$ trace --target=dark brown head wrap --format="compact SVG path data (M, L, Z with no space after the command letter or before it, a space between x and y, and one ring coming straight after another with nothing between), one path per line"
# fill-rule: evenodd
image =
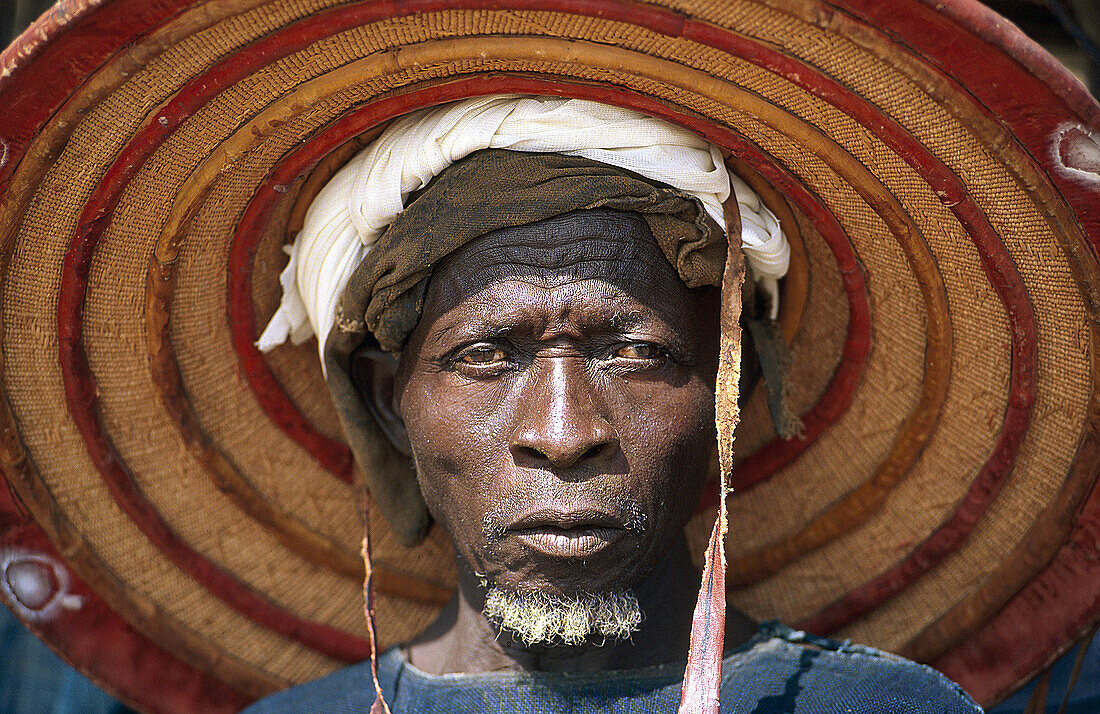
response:
M325 364L327 380L351 448L363 472L369 491L395 533L406 544L416 544L431 524L409 459L395 451L365 406L350 376L350 356L361 344L373 342L388 352L399 352L418 321L431 272L440 261L478 237L508 227L531 224L577 210L600 208L636 212L645 219L661 250L689 288L721 284L727 248L724 231L706 213L700 202L689 194L621 169L580 157L489 149L477 152L453 164L421 191L383 234L352 275L338 306L337 319L326 344Z

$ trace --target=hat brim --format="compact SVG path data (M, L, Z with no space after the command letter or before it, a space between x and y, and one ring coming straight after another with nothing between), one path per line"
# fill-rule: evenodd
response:
M299 196L361 136L412 109L484 93L560 94L628 106L693 129L731 152L731 165L770 196L806 261L787 280L784 318L797 366L793 397L804 413L805 439L776 440L758 398L739 427L730 547L732 602L749 611L887 647L932 663L988 704L1043 666L1096 618L1100 579L1096 558L1097 493L1097 242L1100 237L1100 109L1051 58L975 2L788 1L637 4L616 1L498 2L315 3L115 0L62 4L3 55L0 81L3 467L11 492L0 490L5 602L69 660L125 699L153 712L229 709L274 688L314 677L369 653L360 616L357 502L350 456L342 443L310 345L260 355L251 344L277 299L275 277ZM428 621L453 578L445 537L437 532L419 549L401 549L375 517L381 634L400 641ZM54 589L45 604L20 602L14 573L40 573ZM705 506L689 530L700 546L712 517Z

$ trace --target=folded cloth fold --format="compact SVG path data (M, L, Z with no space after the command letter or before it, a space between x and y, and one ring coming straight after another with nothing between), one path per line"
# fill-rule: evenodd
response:
M389 224L404 210L408 196L423 188L451 164L476 151L493 148L535 153L555 153L587 158L655 180L696 197L718 226L723 222L723 205L731 195L731 177L717 148L690 131L628 109L585 100L507 95L475 98L415 112L397 120L331 179L311 205L302 230L289 250L290 260L282 275L283 301L256 344L265 352L289 339L297 345L316 333L321 356L325 354L324 343L336 319L336 306L353 272ZM747 185L735 179L732 189L746 224L740 239L753 275L777 305L776 281L786 273L790 249L773 217Z
M707 213L698 198L625 170L581 157L490 149L477 152L451 166L411 201L407 209L397 217L352 274L338 304L333 332L370 333L383 349L398 352L417 323L428 280L436 264L477 237L504 228L531 224L573 211L603 208L639 213L646 221L662 252L689 288L720 284L726 251L725 232Z

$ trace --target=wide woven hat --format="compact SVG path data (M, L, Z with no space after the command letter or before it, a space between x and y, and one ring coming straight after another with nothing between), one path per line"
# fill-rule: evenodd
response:
M279 688L316 678L371 653L362 611L361 512L365 502L311 343L260 354L253 343L279 302L278 275L309 200L338 168L394 118L415 109L477 95L509 93L579 97L627 107L688 127L729 152L728 163L776 212L793 246L779 317L793 357L790 401L802 416L802 436L784 441L773 432L762 388L750 397L738 428L728 550L730 603L750 614L881 647L933 664L986 704L997 700L1057 656L1100 615L1100 264L1100 107L1043 51L974 0L76 0L54 8L0 57L0 457L0 589L4 602L42 638L109 691L149 712L230 711ZM438 528L417 548L405 548L372 517L380 645L406 640L431 621L455 583L450 545ZM699 556L714 519L719 488L712 486L688 532Z

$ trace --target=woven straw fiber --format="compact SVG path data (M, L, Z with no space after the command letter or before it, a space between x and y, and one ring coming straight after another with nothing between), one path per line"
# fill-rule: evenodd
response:
M898 73L885 73L886 77L850 71L871 59L867 52L858 57L842 40L805 27L805 46L817 49L812 55L830 71L850 78L862 92L873 93L876 103L900 120L962 177L1007 244L1025 280L1039 319L1039 397L1031 427L1009 484L967 545L936 571L939 577L926 579L846 633L861 639L891 623L900 635L938 606L962 600L975 586L974 574L985 575L1004 558L1006 541L1018 540L1031 515L1054 496L1077 444L1057 441L1056 432L1073 433L1080 429L1090 377L1085 337L1086 312L1079 299L1074 299L1073 269L1049 224L1027 198L1024 190L998 162L981 160L986 151L963 127ZM922 518L912 512L913 494L939 493L945 485L944 472L968 473L956 456L936 459L927 451L918 469L907 478L918 490L893 494L897 507L887 507L865 531L868 538L835 555L834 563L866 555L866 547L874 542L907 541L897 533ZM975 258L965 263L959 253L971 248L966 240L943 241L945 254L937 259L950 290L952 279L963 285L959 296L948 295L954 310L969 317L976 310L992 308L991 294L973 294L974 286L964 282L976 272ZM985 373L990 357L1005 356L1004 349L979 350L963 357L957 331L953 378L959 398L969 400L987 390L961 372L961 367ZM951 432L942 422L937 435L956 445L999 417L1000 410L992 409L984 418L980 411ZM804 561L806 570L790 574L817 583L811 559ZM991 326L989 319L966 320L968 334ZM985 337L985 346L1003 345L1004 337L992 332ZM925 227L932 217L927 206L915 211ZM782 30L758 32L761 36L788 37ZM884 640L889 647L903 644L903 635ZM1055 325L1080 325L1080 330L1060 331ZM939 231L927 228L925 236L935 240ZM900 186L897 195L913 196ZM958 408L949 402L945 412ZM920 536L919 528L910 537Z
M164 140L130 180L94 252L83 315L84 348L99 390L99 421L143 494L175 534L213 564L294 616L365 637L357 574L325 566L241 508L247 495L273 505L279 517L354 564L362 531L358 489L327 470L268 417L242 374L234 348L225 292L229 243L254 191L288 155L343 115L409 87L493 71L602 82L628 88L728 128L783 167L838 219L858 260L872 314L871 347L850 405L797 459L760 484L732 495L729 547L733 576L828 514L895 457L900 471L882 480L881 499L845 516L837 533L772 563L730 595L750 615L798 621L901 562L953 513L995 446L1010 399L1012 326L971 237L918 171L883 140L834 106L770 72L708 46L604 19L549 12L451 10L364 24L279 59L215 96ZM17 219L1 293L3 384L23 442L57 510L39 518L74 525L100 561L75 567L108 573L120 583L110 602L123 617L200 668L217 671L223 664L256 692L318 676L342 664L236 611L171 562L133 524L108 491L71 416L58 363L57 306L62 265L84 204L95 195L115 157L186 79L203 75L222 56L335 2L256 1L238 15L215 3L178 17L151 42L105 68L88 89L90 103L69 130L57 125L42 133L39 164L28 158L13 185L39 185L27 205L7 204ZM1076 454L1094 385L1095 325L1080 286L1098 282L1081 237L1051 206L1059 201L993 125L896 49L819 26L805 3L692 2L680 9L762 41L838 78L905 129L958 176L1003 241L1037 315L1037 389L1033 417L1006 485L966 542L926 576L840 633L874 645L902 649L1000 572L1041 511L1055 502ZM797 367L792 399L802 412L817 404L842 357L849 323L848 304L833 251L807 217L795 208L808 262L808 299L790 343ZM220 489L164 404L147 343L147 270L156 253L175 277L168 342L198 429L239 476L246 495ZM310 343L278 348L266 359L291 400L322 435L340 438ZM455 580L449 547L438 532L414 550L398 546L377 514L371 516L376 561L395 572L447 587ZM302 182L288 188L258 244L251 285L257 325L276 308L286 224ZM383 594L377 606L383 645L407 639L433 617L434 605ZM736 446L740 462L775 438L759 392L745 411ZM697 551L714 520L712 509L699 514L688 528ZM147 628L150 612L179 634L178 644Z
M1029 293L1049 319L1040 318L1040 364L1057 365L1057 373L1046 373L1050 390L1045 390L1037 414L1052 410L1066 421L1052 429L1078 428L1084 408L1083 398L1088 378L1084 339L1079 332L1056 334L1052 327L1056 320L1068 320L1061 324L1085 325L1083 306L1063 299L1074 292L1068 265L1042 217L1031 207L1022 190L1002 167L992 162L974 162L975 154L981 156L983 149L965 151L975 143L938 105L924 97L899 73L888 73L886 77L874 73L850 71L853 66L865 67L871 56L864 52L857 55L839 39L807 26L793 32L785 25L770 24L759 14L744 25L758 36L782 42L790 38L799 38L799 45L814 49L815 59L830 59L832 72L865 83L858 88L871 96L929 144L945 151L940 157L962 176L1003 235L1029 237L1009 244L1029 284ZM955 239L941 241L945 255L936 262L945 270L945 280L953 276L961 286L959 296L949 295L949 302L967 316L982 308L993 311L991 317L967 322L967 335L956 334L956 354L952 369L957 399L969 401L984 391L963 370L986 373L990 358L1000 355L1001 369L1007 368L1003 334L990 328L1005 321L989 290L975 295L973 286L964 282L978 270L972 248L940 205L933 203L909 210L920 217L927 237L950 236L949 227L954 226ZM1006 529L997 534L979 532L974 538L969 560L964 551L957 554L957 580L966 580L973 567L985 572L1005 552L996 547L1009 532L1022 536L1020 520L1026 522L1036 506L1049 501L1065 470L1075 444L1060 444L1060 459L1049 452L1041 452L1048 460L1036 464L1034 448L1028 442L1016 469L1037 479L1015 478L997 503L995 512L1014 514L1016 519L990 518ZM912 495L900 491L891 497L899 504L893 509L888 505L876 520L880 526L845 551L815 568L811 558L803 561L805 570L790 574L805 583L822 583L822 573L837 572L836 564L865 558L875 543L908 542L896 536L897 530L921 521L923 514L911 512ZM917 595L913 588L852 634L865 639L881 621L897 620L904 611L904 601L912 595L908 613L927 612L930 598L960 599L960 583L949 581L937 588L934 580L920 586L937 592ZM986 407L978 403L960 426L950 431L942 422L939 430L950 447L961 448L968 442L981 448L982 440L972 438L984 427L995 426L1004 399L1003 395ZM918 488L913 493L939 492L945 485L943 464L952 464L952 471L966 475L959 453L939 461L926 452L919 468L905 480ZM1052 264L1059 265L1057 284L1037 295L1033 287ZM883 177L881 151L868 154L865 162L876 167L876 175ZM769 604L779 601L785 588L777 586L761 598ZM962 355L964 336L981 339L977 347ZM853 151L876 144L865 139L844 144ZM876 347L884 328L876 311ZM872 428L877 420L868 414L860 421ZM912 533L913 539L927 531L922 522ZM913 192L898 186L897 195L913 196ZM838 136L837 124L829 122L830 134ZM928 227L937 215L940 230ZM855 583L847 582L837 589L842 592ZM959 408L949 400L948 413ZM801 506L804 501L790 497L789 501ZM845 58L850 64L837 63L837 58ZM1075 399L1065 399L1067 394L1076 394ZM930 134L927 127L935 127L936 133ZM959 254L969 252L969 261ZM986 336L973 334L984 329ZM1070 316L1058 310L1071 310ZM873 278L876 271L867 267ZM911 178L909 188L917 185ZM901 640L890 642L896 647ZM1069 374L1062 370L1069 365Z

